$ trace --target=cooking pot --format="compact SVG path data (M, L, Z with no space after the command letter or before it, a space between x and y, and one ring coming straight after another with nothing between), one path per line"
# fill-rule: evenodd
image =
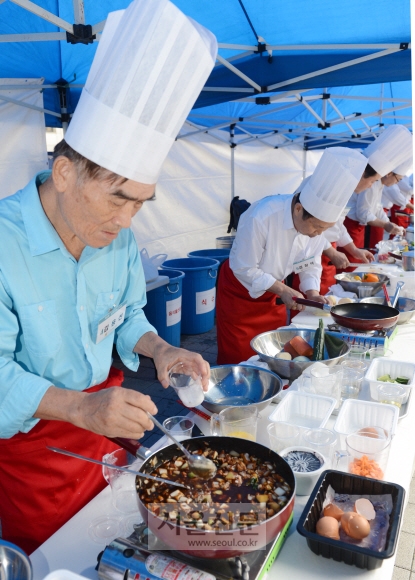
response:
M240 438L213 436L203 436L190 439L182 442L190 452L199 449L207 444L213 450L229 452L233 451L242 454L247 453L258 458L263 462L268 461L275 465L279 473L291 488L291 494L285 507L272 517L247 529L217 530L197 530L187 533L186 528L179 526L175 523L168 523L151 512L141 500L138 494L138 502L140 513L154 535L173 550L195 557L220 559L235 557L245 553L263 548L270 542L275 539L286 524L294 508L295 494L295 479L294 474L290 467L277 453L258 443ZM145 453L146 458L141 467L141 472L151 473L163 462L170 459L180 453L177 447L173 444L151 454ZM137 456L143 456L143 449L138 441L117 438L113 440ZM194 545L194 540L205 540L207 544L195 549ZM137 491L142 484L141 478L136 477ZM191 541L193 545L190 549Z
M405 272L406 271L414 271L414 250L409 250L411 251L403 252L402 255L402 266Z

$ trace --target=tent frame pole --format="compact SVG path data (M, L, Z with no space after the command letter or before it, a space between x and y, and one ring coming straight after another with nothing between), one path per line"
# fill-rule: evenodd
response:
M235 196L235 153L236 143L235 145L234 138L235 134L234 132L235 128L235 124L231 124L230 127L230 144L231 154L230 158L231 170L231 200L233 200Z

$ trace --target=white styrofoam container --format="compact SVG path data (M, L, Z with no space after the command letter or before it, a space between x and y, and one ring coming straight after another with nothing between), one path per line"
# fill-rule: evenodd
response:
M380 357L373 360L372 361L364 377L365 382L369 385L371 398L376 401L378 401L377 385L392 385L397 384L382 381L378 381L378 377L389 374L393 380L398 377L406 377L410 379L408 385L400 385L406 387L406 394L403 403L404 405L408 400L410 391L413 387L415 382L415 364L408 362L395 360L388 358Z
M272 422L283 421L303 427L308 428L323 428L326 424L336 405L336 399L324 396L309 394L295 391L288 393L273 411L269 417Z
M45 577L44 580L87 580L86 577L76 574L67 570L61 569L62 570L57 570L53 572L52 572Z
M346 399L341 407L333 429L339 437L343 448L345 444L345 439L347 435L365 427L381 427L386 430L389 435L393 437L396 431L399 415L399 411L398 407L386 404L355 399Z

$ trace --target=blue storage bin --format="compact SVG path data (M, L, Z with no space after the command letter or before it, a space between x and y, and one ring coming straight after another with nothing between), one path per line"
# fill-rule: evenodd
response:
M181 324L182 304L182 283L185 275L182 271L167 269L158 269L159 275L168 276L170 279L167 284L154 289L147 293L147 303L143 310L148 320L157 330L160 337L173 346L180 347Z
M185 277L183 283L183 298L181 332L184 334L198 334L207 332L213 328L214 322L216 295L216 287L215 287L219 264L219 261L214 259L201 257L197 258L187 257L189 258L172 259L164 262L162 269L175 269L185 272Z
M230 249L223 248L219 249L213 248L215 249L206 249L194 251L188 253L188 257L204 257L218 260L221 265L225 260L229 258L230 253Z

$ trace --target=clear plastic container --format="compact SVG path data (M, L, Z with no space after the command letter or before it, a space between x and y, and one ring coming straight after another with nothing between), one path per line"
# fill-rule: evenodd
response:
M87 580L86 576L81 576L72 572L68 570L60 569L62 570L56 570L47 575L44 579L45 580Z
M334 426L334 430L340 438L340 444L344 449L346 436L360 429L369 427L382 426L390 437L393 437L396 431L399 414L399 409L390 405L354 399L348 399L343 403Z
M406 389L406 393L402 404L406 404L408 400L410 392L414 385L415 381L415 364L413 363L395 360L388 358L378 358L373 359L366 373L364 382L369 385L371 398L375 401L378 401L378 385L381 384L389 385L394 384L387 381L379 381L378 378L388 374L392 379L396 379L398 377L404 377L409 379L408 385L403 385Z
M336 399L329 397L298 392L293 391L288 393L268 418L272 421L283 421L306 428L321 428L325 426L336 405Z

